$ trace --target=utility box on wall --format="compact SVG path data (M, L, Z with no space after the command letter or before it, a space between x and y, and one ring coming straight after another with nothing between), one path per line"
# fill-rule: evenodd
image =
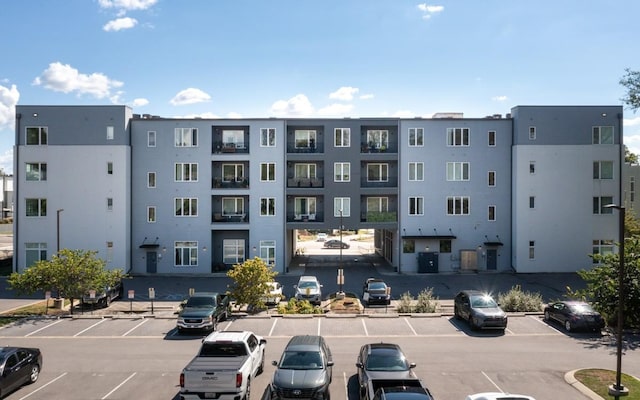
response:
M439 252L419 252L418 255L418 273L438 273L438 258Z

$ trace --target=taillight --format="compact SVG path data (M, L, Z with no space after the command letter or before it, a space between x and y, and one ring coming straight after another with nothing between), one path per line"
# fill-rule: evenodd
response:
M237 373L236 376L236 387L239 388L242 386L243 377L241 373Z
M181 373L180 376L180 387L184 387L184 373Z

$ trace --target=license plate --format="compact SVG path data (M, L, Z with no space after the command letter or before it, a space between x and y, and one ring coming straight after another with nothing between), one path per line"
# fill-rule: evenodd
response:
M215 393L204 393L204 398L217 398L217 394Z

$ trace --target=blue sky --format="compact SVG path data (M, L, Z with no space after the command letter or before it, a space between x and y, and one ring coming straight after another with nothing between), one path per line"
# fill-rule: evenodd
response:
M508 113L515 105L619 105L626 90L618 83L626 68L640 70L638 0L601 1L587 0L550 0L526 1L504 0L458 0L430 2L399 0L186 0L84 0L80 1L4 0L0 17L0 34L4 55L0 61L0 168L12 174L15 105L92 105L127 104L136 112L163 116L240 117L429 117L438 112L463 112L466 118ZM640 115L625 109L625 145L640 155Z

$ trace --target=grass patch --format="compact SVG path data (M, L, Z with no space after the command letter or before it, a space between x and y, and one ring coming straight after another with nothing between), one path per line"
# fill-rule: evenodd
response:
M608 387L616 381L616 372L611 370L597 369L584 369L576 372L574 376L580 382L605 399L613 399L614 397L608 395ZM621 384L629 390L629 395L621 398L627 400L640 400L640 381L629 375L622 373L621 378Z
M43 300L24 307L19 308L6 313L0 314L0 327L14 322L25 317L50 315L48 316L55 316L68 315L69 313L68 309L61 309L53 307L54 300L50 299L47 306L47 301ZM69 299L64 299L65 307L70 304Z

